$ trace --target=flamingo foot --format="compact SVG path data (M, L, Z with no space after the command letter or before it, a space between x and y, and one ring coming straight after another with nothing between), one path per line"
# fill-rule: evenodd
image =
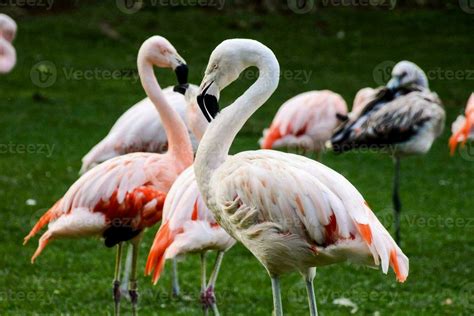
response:
M119 310L121 295L120 286L120 282L119 280L115 280L113 284L113 292L115 307L115 315L119 315Z
M214 288L211 286L201 293L201 297L200 299L203 306L203 310L206 311L210 309L214 310L214 308L216 304L216 297L214 292Z

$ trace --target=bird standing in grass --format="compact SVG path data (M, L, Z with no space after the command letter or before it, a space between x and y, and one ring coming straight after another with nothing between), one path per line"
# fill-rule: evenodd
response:
M0 13L0 74L5 74L10 72L14 67L16 63L16 51L12 44L17 32L17 25L13 19L7 15Z
M198 186L204 201L214 215L218 223L233 237L249 249L266 268L272 280L275 316L283 315L279 278L281 274L297 271L303 275L307 286L310 314L317 315L316 303L313 286L316 267L347 261L372 266L381 265L385 274L391 264L399 282L405 281L409 267L407 258L375 216L357 190L341 175L322 164L302 156L269 150L245 151L232 156L227 155L237 133L256 110L263 105L276 89L279 79L279 64L272 51L259 42L245 39L225 40L213 51L200 87L199 105L207 119L211 122L198 148L194 166ZM219 113L219 92L238 78L241 72L249 67L258 67L259 75L258 80L232 104Z
M138 53L138 69L144 89L160 115L169 140L169 148L166 154L142 153L133 153L108 160L87 172L76 181L59 201L43 215L25 239L25 243L45 226L49 223L48 229L40 239L38 248L32 258L32 263L52 239L68 237L76 237L103 236L107 247L117 246L114 286L115 314L119 314L120 304L120 283L119 279L121 267L122 245L129 240L133 246L132 270L129 286L133 315L137 312L137 263L139 246L144 229L153 225L161 219L164 200L172 184L181 172L193 163L193 151L186 127L177 113L168 104L154 74L153 66L175 69L179 83L187 81L187 67L184 60L178 54L173 46L164 37L154 36L144 42Z
M465 112L465 116L461 115L457 117L455 121L452 125L452 135L449 140L450 152L453 156L457 147L458 143L462 143L463 147L468 140L474 140L474 93L472 93L467 103Z
M157 284L165 264L165 260L174 259L178 256L194 253L201 254L201 300L205 313L211 308L217 316L219 314L214 293L217 278L224 254L236 242L217 223L213 215L203 201L196 182L192 165L182 173L174 183L167 196L163 210L162 224L156 235L148 257L145 272L146 276L152 274L153 283ZM208 251L217 251L217 258L208 282L206 278L206 256Z
M263 137L260 141L261 149L273 149L285 147L301 149L305 152L315 152L319 157L321 153L325 148L325 144L330 138L334 130L341 122L338 117L347 115L347 106L345 101L340 95L329 90L324 90L320 91L311 91L300 94L288 100L280 107L269 128L263 131Z
M365 105L358 115L352 116L342 125L336 131L331 139L331 147L335 152L340 153L352 150L377 150L387 152L392 155L395 165L395 171L393 189L393 196L395 231L395 240L400 243L400 223L401 201L399 195L400 169L400 159L405 156L423 154L427 153L435 140L443 131L445 119L445 113L441 102L436 93L430 91L428 87L428 81L424 72L414 63L406 61L401 61L393 68L392 78L385 88L381 88L373 99Z

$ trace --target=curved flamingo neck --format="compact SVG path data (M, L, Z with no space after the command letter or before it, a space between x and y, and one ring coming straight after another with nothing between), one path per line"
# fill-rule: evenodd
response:
M0 73L7 73L11 71L15 65L16 63L16 52L13 46L9 42L2 38L0 38Z
M155 106L159 113L168 139L168 153L176 157L178 161L182 162L187 166L191 165L193 160L193 153L192 146L186 126L178 114L168 103L155 76L153 69L153 65L144 55L139 53L138 62L138 69L142 85L147 95Z
M256 82L250 87L237 99L229 106L221 111L208 127L202 139L198 149L194 165L195 167L196 178L204 195L207 195L210 179L214 171L227 159L230 147L237 134L248 119L252 116L254 112L266 102L278 86L280 69L277 59L271 50L265 47L255 51L257 61L253 64L246 65L241 71L253 66L257 67L259 71L259 76Z

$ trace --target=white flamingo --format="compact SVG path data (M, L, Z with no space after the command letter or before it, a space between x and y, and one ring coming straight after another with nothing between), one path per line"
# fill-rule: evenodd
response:
M279 78L279 65L272 51L257 41L242 39L235 39L222 42L212 53L201 86L201 95L197 97L199 104L207 119L211 122L199 146L194 165L198 186L205 202L221 226L233 237L249 249L266 268L272 279L275 315L282 315L279 275L298 270L306 280L311 315L317 315L313 286L315 267L346 261L375 266L381 264L385 274L391 264L399 281L403 282L408 274L408 259L403 253L369 208L360 193L341 175L329 168L306 157L270 150L247 151L231 156L227 154L237 133L256 110L265 103L277 87ZM218 114L218 102L220 91L237 79L242 70L253 66L259 68L259 76L256 82L231 105Z
M427 77L421 68L412 62L401 61L393 68L392 78L386 87L378 89L377 93L362 110L341 125L331 138L331 146L335 152L339 153L355 149L374 149L387 152L393 156L395 165L393 192L393 197L395 228L395 238L398 244L400 240L400 223L401 201L399 196L400 168L400 160L403 156L426 154L431 147L435 139L440 136L444 128L445 114L442 104L436 93L429 90Z

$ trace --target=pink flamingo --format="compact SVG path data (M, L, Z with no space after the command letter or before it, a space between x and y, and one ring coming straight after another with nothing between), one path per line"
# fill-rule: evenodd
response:
M324 90L320 91L311 91L299 94L285 102L280 108L274 118L269 129L263 130L263 137L260 141L261 149L273 149L285 147L301 148L305 151L313 151L319 154L325 149L325 144L330 138L334 129L338 126L341 121L338 117L343 117L347 115L347 106L344 100L340 95L329 90Z
M10 72L14 67L16 63L16 51L12 44L17 32L17 25L13 19L8 16L4 14L0 14L0 73L5 74Z
M367 104L368 103L373 99L374 99L376 95L378 90L368 87L361 89L357 92L353 102L353 105L351 111L349 115L355 117L359 115Z
M212 214L203 202L195 180L194 169L192 165L182 173L173 184L167 196L163 209L163 217L161 226L156 235L148 257L145 274L149 275L153 273L152 279L154 284L157 283L163 270L166 259L173 259L173 291L176 296L179 292L179 287L177 277L177 267L176 257L192 253L199 253L201 257L201 299L205 312L211 307L215 314L219 314L214 291L217 278L224 254L236 242L217 223ZM190 126L199 141L208 125L207 121L202 125L203 113L199 110L194 112L195 118ZM218 251L216 259L208 284L206 278L206 255L207 251Z
M199 192L195 178L193 166L191 166L182 173L174 183L167 196L163 210L163 217L162 224L156 235L148 257L145 272L146 276L152 274L153 284L157 283L163 270L166 259L173 259L173 263L176 264L175 257L198 252L201 257L201 301L206 312L210 307L217 315L219 314L216 303L216 299L214 291L217 278L224 254L230 248L235 244L235 240L226 233L217 223L212 213L206 206ZM217 251L216 260L208 284L206 278L206 255L207 251ZM177 289L177 284L172 287Z
M317 315L313 286L316 267L347 261L374 266L381 264L385 274L391 264L399 282L405 281L409 270L408 259L403 253L376 217L355 187L341 175L322 164L302 156L270 150L247 151L231 156L227 154L237 133L256 110L265 103L277 87L279 79L279 64L272 51L257 41L242 39L225 40L212 52L201 86L201 94L197 97L200 107L207 119L211 122L199 146L194 165L197 183L203 199L219 223L228 233L251 251L266 268L272 279L275 316L282 316L279 275L298 270L305 278L310 306L311 315ZM242 71L249 67L258 67L260 77L244 94L218 114L218 100L221 90L237 79Z
M120 290L119 280L123 242L130 241L133 247L132 274L129 284L129 291L132 303L132 311L135 316L138 296L136 270L139 245L144 229L153 225L161 219L163 205L166 195L174 181L183 170L193 163L193 151L186 127L178 115L168 104L154 75L153 65L163 68L173 68L179 76L178 81L182 81L187 72L181 69L187 67L183 59L178 54L173 46L164 37L154 36L144 42L138 53L138 69L144 89L160 114L169 139L169 149L166 154L143 153L133 153L109 160L92 169L77 180L57 203L43 215L25 239L25 243L45 225L49 223L48 229L40 239L38 248L32 258L32 263L51 239L73 237L103 236L107 247L117 246L114 286L115 314L119 314Z
M462 147L470 139L474 139L474 93L472 93L467 103L465 112L465 116L460 115L452 125L452 135L450 138L449 142L450 152L453 156L457 147L458 143L462 143Z

